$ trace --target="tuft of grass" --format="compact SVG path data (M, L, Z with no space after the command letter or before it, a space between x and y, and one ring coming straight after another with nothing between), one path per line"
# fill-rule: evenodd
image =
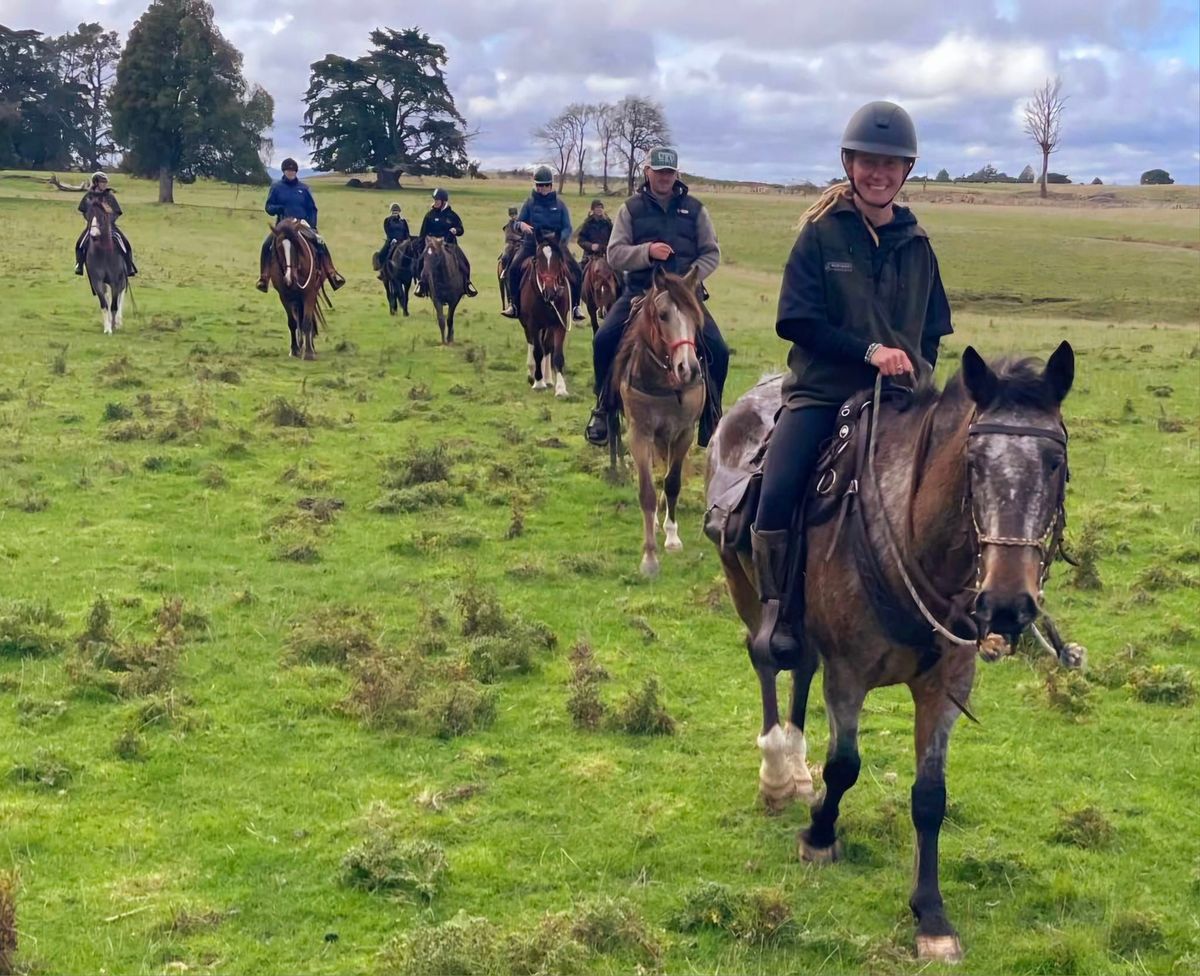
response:
M606 954L627 950L634 950L656 961L662 951L659 943L634 905L627 898L597 897L573 908L570 932L572 937L592 952Z
M617 707L612 716L612 723L618 730L637 735L673 735L675 730L675 722L659 700L659 687L656 677L648 677L638 690L629 693Z
M389 489L398 489L420 484L449 481L452 463L448 450L444 443L439 442L429 447L415 446L403 457L390 457L385 460L382 487Z
M1166 945L1161 919L1157 914L1135 910L1119 912L1113 919L1109 929L1108 946L1111 951L1122 957L1134 957L1164 949Z
M347 852L341 860L341 881L348 886L372 892L386 891L391 893L416 895L426 903L433 900L449 865L444 850L439 844L423 840L405 840L395 836L395 828L375 825L367 827L367 836Z
M437 738L446 739L454 738L491 725L496 716L496 699L494 693L485 689L477 682L461 676L429 687L416 709L425 728Z
M15 955L18 949L18 937L16 900L20 885L19 873L15 870L0 871L0 973L4 976L16 972Z
M405 489L393 490L378 498L369 505L368 509L373 512L386 515L415 512L424 509L465 505L465 492L444 482L434 482L417 484Z
M1135 667L1129 671L1126 681L1136 699L1143 702L1164 704L1185 707L1193 703L1196 698L1196 682L1192 671L1183 665L1152 665Z
M32 786L40 789L55 790L67 787L73 780L81 767L51 748L39 747L29 761L16 763L9 769L9 780L17 784Z
M512 970L506 957L503 933L486 918L468 915L460 910L452 919L439 924L417 926L392 940L382 951L379 958L379 976L507 976Z
M221 488L227 486L227 478L222 468L218 465L211 463L204 466L199 473L199 481L206 487L213 489Z
M65 644L60 632L65 625L65 618L46 601L8 601L0 606L0 656L43 656L57 653L63 649Z
M294 622L284 644L289 663L331 665L344 668L355 659L376 656L381 650L378 635L378 625L373 613L360 608L344 605L319 607L308 616Z
M608 672L596 661L590 645L581 640L573 647L569 657L571 676L569 682L570 692L567 703L567 709L576 728L595 730L601 725L605 716L605 707L599 693L599 684L608 678Z
M1051 667L1045 672L1044 687L1048 703L1053 708L1078 719L1090 712L1092 708L1091 686L1086 677L1077 671Z
M1197 584L1196 578L1167 563L1157 562L1144 568L1134 579L1134 585L1149 591L1165 591L1183 588L1194 588Z
M1058 822L1049 838L1056 843L1086 849L1099 849L1109 846L1115 837L1115 829L1112 824L1099 808L1089 805L1073 811L1061 810Z
M133 417L133 410L118 402L108 402L105 406L102 419L106 422L111 422L128 420Z
M1077 589L1098 590L1103 587L1098 568L1099 548L1098 528L1095 523L1090 521L1084 524L1079 537L1068 548L1077 565L1073 567L1071 582Z
M124 761L145 761L148 757L148 745L145 737L133 729L127 728L113 742L113 752L118 758Z
M8 504L10 508L27 513L33 514L43 512L51 506L51 499L43 493L30 490L23 494L10 500Z
M414 655L399 655L376 652L356 659L353 663L354 682L349 692L339 704L340 711L359 719L365 726L379 728L402 728L412 723L426 677L420 658Z
M292 404L289 400L281 396L277 396L266 406L259 413L260 418L278 427L306 428L310 426L311 420L306 408Z
M700 883L685 893L683 904L671 917L670 925L679 932L694 932L707 929L719 931L743 941L761 943L776 938L793 923L793 914L782 891L774 888L761 888L748 891L738 891L724 884L706 881Z

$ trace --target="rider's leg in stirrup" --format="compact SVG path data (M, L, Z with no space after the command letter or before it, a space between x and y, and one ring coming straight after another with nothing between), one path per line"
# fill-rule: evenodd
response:
M260 253L260 275L255 287L260 291L264 293L268 291L269 283L269 269L268 264L273 241L273 235L269 234L263 242Z

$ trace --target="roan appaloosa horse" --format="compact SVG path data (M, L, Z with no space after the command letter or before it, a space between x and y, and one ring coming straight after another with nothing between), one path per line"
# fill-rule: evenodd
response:
M752 661L762 687L760 794L771 810L798 796L815 802L809 826L799 836L799 853L807 861L835 861L840 851L835 830L841 800L859 776L858 724L865 697L872 688L906 683L915 703L916 777L911 794L916 840L915 881L910 900L919 958L953 961L962 957L961 943L944 910L938 877L938 839L946 808L945 765L952 725L969 706L977 653L989 633L1012 639L1032 626L1041 609L1042 589L1050 563L1061 546L1067 473L1067 438L1060 407L1074 380L1074 351L1063 341L1045 365L1030 359L986 363L970 346L963 353L961 370L941 392L921 389L904 410L882 405L873 428L866 428L869 406L838 419L856 449L853 490L829 507L826 520L809 525L806 573L793 572L805 589L803 652L795 662ZM781 403L779 377L756 386L725 416L708 449L710 517L717 508L722 484L751 465ZM750 635L758 629L760 613L748 551L732 522L714 532L731 596ZM806 759L805 719L810 683L820 663L824 664L824 695L831 730L822 797L816 800ZM821 492L840 494L843 478L819 473L806 503L816 520L822 507ZM780 725L775 678L782 669L791 669L792 697L788 720Z
M682 550L675 509L682 482L683 466L695 436L697 422L706 402L706 387L695 344L705 317L696 293L699 280L695 268L684 278L658 270L654 273L651 288L633 304L629 323L619 345L612 373L613 393L619 397L629 430L629 451L637 466L640 504L644 522L644 539L641 572L650 577L658 576L659 564L657 547L658 503L654 480L654 464L657 459L666 464L663 492L665 547L669 552Z

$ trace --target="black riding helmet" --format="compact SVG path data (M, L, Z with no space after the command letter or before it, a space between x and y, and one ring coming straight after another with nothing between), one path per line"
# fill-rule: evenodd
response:
M873 101L859 108L850 119L844 131L841 143L842 163L851 187L857 192L851 171L850 160L853 153L858 152L904 158L908 163L904 179L911 173L919 152L915 126L910 116L901 106L889 101Z
M449 198L449 193L444 189L439 187L433 191L432 198L437 201L448 202Z
M553 183L553 172L549 166L541 165L534 171L534 184L548 185Z

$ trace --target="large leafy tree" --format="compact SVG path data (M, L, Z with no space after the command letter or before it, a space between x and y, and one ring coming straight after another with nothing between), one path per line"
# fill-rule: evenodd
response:
M159 178L159 202L172 204L174 178L189 180L200 174L237 182L266 183L268 178L261 154L267 143L263 131L271 125L274 105L269 94L257 86L248 93L242 70L242 56L222 35L214 23L212 6L202 0L155 0L132 29L120 61L110 103L115 139L128 148L125 165L136 173Z
M62 167L70 164L72 135L83 105L81 89L77 85L60 80L53 71L54 47L36 30L13 30L0 24L0 166L38 168Z
M108 101L122 49L116 31L107 31L98 23L80 23L75 32L56 37L52 42L58 76L61 84L78 92L80 96L71 135L74 152L84 169L97 169L102 159L112 156L116 148L112 140L111 117Z
M355 60L332 54L311 66L311 83L305 96L306 108L303 139L313 147L312 159L318 169L348 172L375 171L380 187L397 185L400 173L460 176L468 164L465 124L445 81L446 50L415 26L406 30L376 29L369 34L374 49Z

